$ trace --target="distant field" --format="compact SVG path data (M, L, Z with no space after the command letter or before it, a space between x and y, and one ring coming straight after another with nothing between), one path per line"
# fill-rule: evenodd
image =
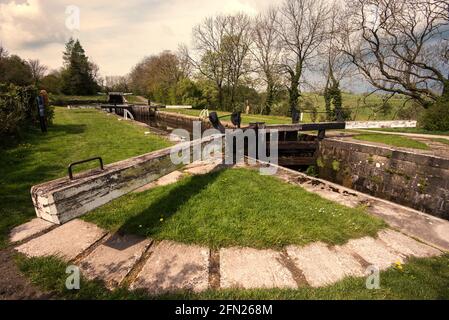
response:
M55 105L68 104L73 103L71 104L80 103L106 103L109 97L105 94L103 95L78 96L55 95L50 95L50 102ZM129 103L141 103L143 102L140 97L131 95L125 97Z
M242 124L246 125L252 122L264 122L267 124L291 124L292 120L288 117L276 116L251 115L242 114ZM193 109L164 109L163 111L167 112L187 115L199 117L201 110ZM214 111L218 113L219 117L223 116L222 121L230 121L230 115L231 113L223 111L209 110L209 112L214 112Z
M371 130L379 131L392 132L411 133L424 134L443 135L448 135L449 137L449 131L430 131L420 128L387 128L385 129L373 129Z
M374 94L366 97L362 94L343 93L343 107L351 110L353 120L392 120L397 117L397 110L402 107L404 103L404 97L398 96L390 99L389 102L391 109L384 113L379 111L375 112L374 109L379 108L382 104L382 95ZM95 103L99 103L107 101L107 95L77 96L51 95L51 102L56 105L75 103ZM311 102L316 107L318 112L316 121L322 121L325 117L325 105L323 96L315 93L303 93L304 100ZM283 124L291 122L290 118L281 116L270 116L268 117L256 115L243 116L247 119L246 123L264 120L270 124ZM125 96L129 103L134 104L146 103L146 99L135 95ZM169 111L197 116L200 110L184 110L180 111ZM304 114L304 122L312 122L310 113ZM219 112L220 115L230 114L228 112ZM214 108L210 108L212 111Z
M379 108L382 104L382 95L374 94L366 97L362 94L342 93L343 107L351 109L352 117L353 119L358 121L367 120L398 120L394 119L398 109L402 107L405 101L404 96L396 96L390 99L389 103L392 109L384 114L380 112L373 112L373 106ZM320 113L321 112L325 111L325 105L323 96L315 93L304 93L303 95L314 103Z
M107 100L107 96L105 95L101 95L83 96L74 96L58 95L54 95L53 97L54 99L65 100L71 100L88 101L95 100L100 101Z
M390 99L391 109L387 112L383 113L379 111L375 112L373 106L379 108L382 104L382 96L378 95L372 95L368 97L365 97L361 94L355 94L343 93L343 107L346 108L351 109L351 120L356 120L360 121L365 120L393 120L398 118L396 114L399 108L403 106L405 99L400 96ZM244 125L250 122L263 121L269 124L286 124L291 123L291 118L284 116L276 116L272 115L268 116L264 116L255 114L247 115L243 114L242 116ZM323 96L313 93L304 93L303 95L305 99L313 103L316 108L318 113L316 118L316 122L325 121L325 105ZM195 116L199 116L200 110L190 109L192 110L165 110L171 112ZM303 110L305 112L303 122L313 122L310 112L307 110ZM230 112L218 111L219 116L224 116L230 114ZM222 120L229 120L229 118L227 117ZM210 113L215 110L209 109Z

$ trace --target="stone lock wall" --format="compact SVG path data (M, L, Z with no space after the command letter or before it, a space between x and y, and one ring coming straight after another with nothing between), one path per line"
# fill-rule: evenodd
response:
M332 139L326 139L321 142L318 154L317 163L319 177L368 194L410 207L449 220L449 159L440 158L438 157L395 150L387 147L381 147Z

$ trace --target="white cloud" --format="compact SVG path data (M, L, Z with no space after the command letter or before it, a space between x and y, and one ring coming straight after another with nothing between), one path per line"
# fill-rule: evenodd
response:
M179 43L190 43L192 27L208 16L220 13L230 13L242 11L252 15L262 10L273 2L269 0L135 0L121 1L99 0L0 0L0 41L10 52L18 54L24 58L38 58L53 69L61 66L64 42L71 36L79 37L90 58L98 64L103 75L126 74L143 56L157 53L165 49L176 50ZM68 5L75 5L80 8L81 18L80 31L73 33L65 27L65 10Z

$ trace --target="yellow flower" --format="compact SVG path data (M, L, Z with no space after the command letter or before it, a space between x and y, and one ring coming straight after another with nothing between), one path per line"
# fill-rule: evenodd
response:
M399 261L398 260L395 264L397 269L401 271L403 270L403 267L401 262Z

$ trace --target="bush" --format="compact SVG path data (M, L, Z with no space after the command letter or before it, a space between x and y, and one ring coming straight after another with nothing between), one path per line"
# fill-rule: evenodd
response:
M422 117L420 121L420 125L425 129L431 131L449 131L449 100L441 99L436 102L428 109L426 111Z
M7 85L3 84L0 84L0 136L15 136L26 130L29 125L35 125L39 123L39 119L36 100L37 98L38 92L36 88L32 86L24 87L16 86L12 84ZM46 113L48 123L51 123L53 116L53 109L48 109Z

